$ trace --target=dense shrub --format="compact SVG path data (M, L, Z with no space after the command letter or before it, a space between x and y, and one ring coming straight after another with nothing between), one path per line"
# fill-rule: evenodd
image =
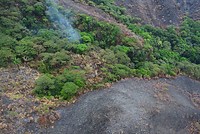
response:
M68 51L71 51L77 54L85 54L88 50L89 52L90 47L86 44L68 44L66 48Z
M136 74L136 70L134 69L132 69L125 65L121 64L115 64L113 65L107 65L107 67L106 68L102 68L102 70L104 73L106 78L105 81L110 81L108 82L119 80L119 79L128 77L133 76Z
M94 40L98 41L98 45L102 48L107 48L111 46L115 46L119 44L122 44L123 36L124 36L121 31L119 27L115 25L106 22L100 21L99 21L89 16L80 14L82 15L80 15L77 16L76 27L82 32L86 32L91 34L94 38Z
M192 64L190 62L186 61L182 62L180 62L179 61L178 66L181 70L183 72L186 74L191 76L197 79L200 79L200 65Z
M71 82L66 82L62 88L61 92L60 93L63 98L64 99L68 100L76 94L79 88L75 83Z
M81 54L85 53L88 49L88 46L85 44L77 44L79 45L74 45L73 49L76 53Z
M34 89L34 92L38 94L40 96L46 96L55 95L56 88L55 85L55 79L52 75L48 74L45 74L43 75L39 78L36 80L36 85Z
M127 49L118 50L117 48L116 51L113 47L114 51L113 51L109 49L104 50L106 51L101 51L101 53L100 53L102 57L105 61L106 63L111 64L118 64L116 63L121 64L129 65L131 61L127 54L124 52L129 52L125 50Z
M131 49L130 47L125 46L121 45L117 45L117 46L114 47L114 46L111 47L111 51L112 50L115 52L119 51L127 54Z
M64 72L56 77L56 83L58 87L62 87L64 84L64 83L68 82L72 82L79 86L80 88L84 87L86 83L85 82L85 72L81 70L77 69L72 69L74 70L64 70Z
M16 56L15 53L14 55L11 49L4 47L3 46L0 50L0 67L6 67L8 64L13 62L13 58L14 60Z
M47 66L45 67L49 69L46 70L50 69L54 69L52 68L59 67L65 65L67 65L68 64L70 60L70 56L69 56L67 51L63 50L60 51L55 53L43 53L40 55L42 59L42 61L41 65L45 64L43 65Z
M155 64L151 62L144 62L140 63L140 65L137 70L137 76L141 77L145 77L150 78L148 77L153 77L157 76L162 73L162 72L159 65Z
M130 59L127 55L127 54L123 52L117 51L115 55L116 59L117 59L117 63L127 65L129 65L131 60Z
M82 32L81 35L81 39L83 43L90 43L94 42L94 38L92 34L84 32Z
M115 54L114 51L113 51L109 49L104 49L106 50L102 50L100 53L100 54L102 58L103 59L104 59L106 63L111 64L117 64L117 59Z
M65 70L63 73L57 76L53 76L49 74L45 74L36 80L36 85L34 91L37 94L42 97L45 96L59 96L64 98L65 99L69 99L74 95L75 95L78 90L84 87L86 83L85 84L84 72L80 70Z

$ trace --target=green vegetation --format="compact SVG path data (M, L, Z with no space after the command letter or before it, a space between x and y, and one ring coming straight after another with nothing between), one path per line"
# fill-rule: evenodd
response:
M105 83L119 80L123 78L134 76L148 78L159 76L164 77L168 75L174 76L182 72L194 77L200 80L200 22L186 17L179 29L172 26L165 29L157 28L146 25L138 25L136 19L125 15L125 9L115 6L112 1L104 0L100 0L86 1L91 4L96 4L100 8L112 15L118 20L127 25L130 30L141 36L144 40L143 46L138 47L136 40L122 33L118 26L105 22L99 21L89 16L82 14L77 14L74 18L76 19L74 26L79 30L81 37L80 42L75 43L69 42L67 38L52 24L45 12L46 8L44 0L33 0L29 1L25 0L11 1L1 0L0 5L1 12L0 19L0 67L14 66L18 66L25 63L38 70L43 74L36 82L34 93L41 97L47 96L61 98L69 100L79 92L87 88L100 87ZM62 8L58 10L64 10ZM62 13L68 13L64 11Z
M83 0L87 3L92 6L96 6L112 16L117 20L124 23L128 24L132 23L136 23L141 22L141 19L139 18L132 17L128 15L125 14L126 10L126 8L117 6L113 3L115 3L115 0Z
M75 95L78 91L79 90L85 86L85 84L84 71L83 71L76 69L71 69L69 70L64 70L64 72L62 74L55 76L49 74L45 74L40 77L40 78L36 80L36 85L34 91L37 94L42 97L45 96L51 97L49 96L61 97L64 99L69 99Z

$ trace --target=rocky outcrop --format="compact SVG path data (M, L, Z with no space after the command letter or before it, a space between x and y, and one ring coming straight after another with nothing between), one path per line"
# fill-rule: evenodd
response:
M117 5L126 7L127 11L127 13L131 15L132 16L141 18L145 24L146 23L151 24L157 26L176 25L177 25L180 23L184 16L186 16L186 15L192 18L197 20L200 19L200 1L198 0L127 0L121 1L123 0L116 0L116 3Z

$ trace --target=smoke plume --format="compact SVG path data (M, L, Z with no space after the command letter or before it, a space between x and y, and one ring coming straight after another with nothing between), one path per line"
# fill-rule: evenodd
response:
M76 29L74 28L73 28L71 20L67 17L66 18L66 13L65 15L61 13L58 9L58 3L57 5L58 1L56 0L46 0L47 6L47 14L49 15L50 19L54 24L55 25L63 32L64 35L65 33L69 41L74 42L76 42L80 40L80 35Z

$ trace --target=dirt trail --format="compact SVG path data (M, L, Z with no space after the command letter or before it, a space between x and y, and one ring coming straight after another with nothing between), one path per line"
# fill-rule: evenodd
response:
M69 8L77 12L84 13L90 16L92 16L101 21L105 21L113 24L119 26L122 31L126 36L135 38L137 41L138 45L140 45L140 47L143 43L143 39L139 36L137 35L127 28L127 26L123 24L118 22L111 16L107 14L103 11L102 10L95 7L86 5L82 3L71 1L73 0L59 0L59 1L64 7Z

